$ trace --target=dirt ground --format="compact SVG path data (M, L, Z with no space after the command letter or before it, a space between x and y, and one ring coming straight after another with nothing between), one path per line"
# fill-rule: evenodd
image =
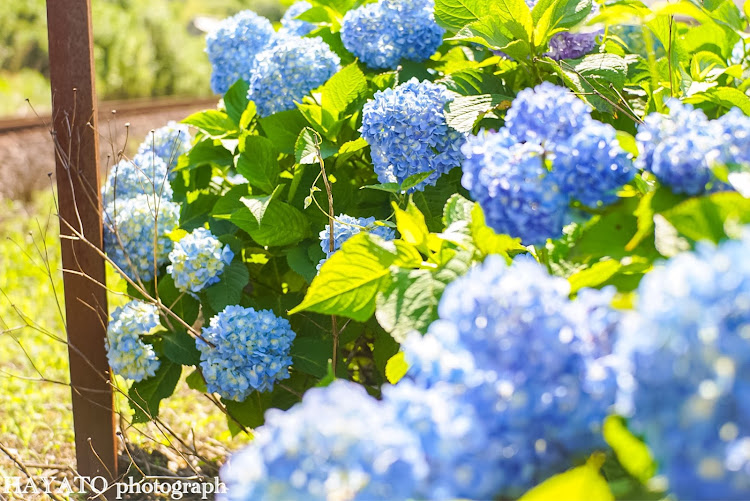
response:
M30 201L34 193L41 189L49 189L51 172L53 183L55 170L53 144L49 131L43 127L38 128L4 133L0 133L0 200L4 198L24 202ZM113 159L119 150L123 150L126 155L134 154L138 146L145 138L150 130L157 128L172 120L178 121L206 106L198 106L129 116L125 114L108 114L107 120L101 119L99 123L100 137L101 166L104 171L113 164ZM128 133L126 123L130 124Z

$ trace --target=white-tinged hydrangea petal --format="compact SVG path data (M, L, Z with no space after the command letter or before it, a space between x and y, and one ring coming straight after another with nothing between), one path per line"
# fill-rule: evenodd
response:
M417 437L396 419L394 410L388 405L373 398L358 384L337 379L329 387L309 389L301 402L287 411L271 409L266 414L266 424L256 429L254 439L249 446L231 457L221 472L223 482L227 485L228 493L222 499L229 501L271 501L386 500L409 499L416 490L416 485L425 477L427 469Z
M142 341L141 336L150 334L159 324L159 315L156 306L139 301L133 300L123 306L116 308L108 325L106 342L107 356L110 366L115 374L137 382L147 378L153 376L160 366L160 362L151 344L147 344Z
M150 132L144 140L139 146L138 151L138 156L154 156L160 158L168 167L170 172L176 167L179 157L183 154L187 153L191 148L192 138L187 125L169 121L167 125Z
M248 9L222 21L213 32L206 37L206 51L212 66L211 85L214 92L218 94L223 94L237 81L241 79L248 79L255 60L255 56L268 46L275 34L274 30L269 20Z
M619 406L622 413L631 415L630 424L636 432L643 434L674 494L681 499L708 499L744 500L750 497L750 333L750 232L741 239L723 242L718 246L702 243L695 251L678 254L645 276L639 285L636 309L622 324L615 350L629 362L629 373L620 378L621 391Z
M147 281L154 277L154 260L157 269L166 263L173 244L167 235L179 225L180 206L168 200L146 195L139 195L128 199L118 199L106 206L104 216L104 244L106 253L123 272L133 280L141 279Z
M276 316L271 310L257 310L236 305L231 305L210 319L210 325L203 328L202 339L195 341L201 353L201 369L207 384L208 391L217 393L226 398L237 401L243 401L254 391L266 392L272 390L275 382L289 378L289 366L293 363L289 352L295 336L287 319Z
M315 29L315 24L305 21L296 19L296 17L302 14L313 7L308 1L303 0L294 3L285 12L281 20L282 27L278 33L285 35L305 36Z
M317 37L305 38L294 36L279 36L274 45L258 54L252 71L248 73L250 85L247 98L255 102L259 115L265 117L281 111L295 109L295 102L301 102L302 98L324 83L340 69L340 59L323 40Z
M434 16L434 0L381 0L377 3L370 3L347 12L342 22L341 36L344 47L369 67L375 69L395 69L401 60L423 61L430 58L441 44L445 30L437 25Z
M147 195L152 199L157 198L172 199L173 191L168 179L168 167L161 158L148 155L137 154L132 160L123 159L111 168L102 188L102 197L104 206L112 203L115 199L122 200L133 198L139 195Z
M460 148L465 143L465 135L448 126L443 112L445 104L451 101L452 97L444 86L426 81L421 82L414 78L394 88L376 92L374 98L366 103L363 109L362 136L370 145L375 172L382 183L392 182L401 183L413 174L434 172L410 191L421 190L428 185L434 185L441 175L460 165L462 157Z
M234 256L229 246L221 243L210 231L204 228L198 228L174 244L174 248L168 256L171 263L167 268L167 272L173 277L176 288L181 291L196 293L220 281L220 277L225 267L230 264Z

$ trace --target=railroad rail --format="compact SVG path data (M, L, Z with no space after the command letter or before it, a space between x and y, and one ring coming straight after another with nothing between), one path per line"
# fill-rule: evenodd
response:
M125 116L133 116L150 114L162 111L166 111L191 107L214 107L219 97L200 97L198 98L167 98L103 101L99 103L99 119L105 122L113 111L117 111L118 115ZM52 122L51 114L37 116L18 118L0 119L0 134L25 130L48 127Z

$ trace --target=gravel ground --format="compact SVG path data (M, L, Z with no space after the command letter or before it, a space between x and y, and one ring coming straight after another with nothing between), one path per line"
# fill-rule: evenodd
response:
M0 200L5 198L26 203L31 200L35 192L51 187L48 174L55 171L53 144L49 133L44 127L36 129L11 132L0 134ZM99 122L100 138L101 166L104 171L111 166L118 151L123 150L126 155L132 156L140 143L152 129L157 128L172 120L178 121L192 113L198 111L201 107L188 107L181 109L129 116L117 114ZM125 123L131 123L127 134Z

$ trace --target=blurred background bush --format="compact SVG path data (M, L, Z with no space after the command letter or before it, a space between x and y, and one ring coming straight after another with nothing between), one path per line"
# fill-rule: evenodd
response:
M204 96L212 94L209 87L210 68L204 49L205 31L214 19L218 20L244 9L252 9L276 23L288 2L276 0L92 0L98 96L106 100L161 96ZM22 116L31 114L26 98L40 111L49 110L48 55L45 0L14 0L6 3L0 11L0 116Z

